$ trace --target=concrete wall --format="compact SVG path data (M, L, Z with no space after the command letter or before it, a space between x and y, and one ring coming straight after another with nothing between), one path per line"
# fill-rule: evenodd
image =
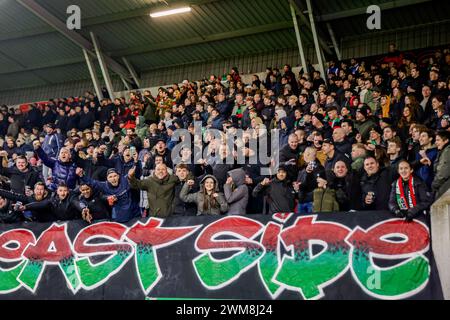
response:
M431 208L431 221L432 243L432 248L437 266L445 300L450 300L450 188L446 193L433 204Z

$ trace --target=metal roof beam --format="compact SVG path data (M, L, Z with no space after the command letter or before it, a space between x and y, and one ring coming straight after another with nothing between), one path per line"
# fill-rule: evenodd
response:
M339 11L327 14L324 14L316 17L317 22L323 22L335 20L345 18L366 14L367 10L367 7L361 7L357 8L343 11ZM377 4L382 10L387 10L399 8L407 6L420 4L423 3L430 2L433 0L398 0L389 2Z
M298 4L297 1L291 0L289 0L290 6L291 4L294 8L301 21L307 28L312 34L313 31L309 20L305 15ZM320 45L327 53L331 55L333 53L332 52L325 40L319 35L318 36L318 40Z
M280 30L290 29L293 28L293 21L285 21L248 28L244 29L221 33L214 34L201 37L200 36L193 38L182 40L157 44L150 44L132 48L130 48L108 53L112 56L127 56L140 54L175 48L206 43L242 37L261 33L265 33Z
M21 4L31 12L37 16L51 26L57 31L64 35L64 36L77 45L88 52L92 57L96 57L96 55L93 51L94 47L92 43L76 32L67 28L66 24L54 16L44 8L38 4L35 0L17 0L17 2ZM105 61L109 68L120 76L124 77L127 81L131 81L131 76L125 68L113 59L107 56L104 56Z
M251 28L228 32L206 36L171 42L141 46L113 52L109 52L109 56L120 57L124 57L132 55L152 52L180 47L212 42L246 36L260 33L264 33L273 31L289 29L293 28L293 20L289 21L285 21L277 23L259 26ZM77 58L67 59L56 61L47 62L44 64L37 65L11 71L4 72L0 72L0 74L9 74L19 72L24 72L73 64L84 63L85 59L82 57ZM91 51L90 55L96 58L96 56Z
M146 16L149 16L150 12L155 9L159 9L161 8L152 4L144 7L127 11L103 15L96 17L82 19L82 26L86 27L103 24ZM7 34L0 37L0 41L5 41L30 37L56 32L56 30L50 27L43 27L36 29ZM199 0L197 1L178 1L169 5L172 7L181 5L198 6L206 4L221 1L219 0Z

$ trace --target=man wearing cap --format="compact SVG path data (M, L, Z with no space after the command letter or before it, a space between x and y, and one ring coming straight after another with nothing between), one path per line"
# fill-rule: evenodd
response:
M168 167L172 168L173 166L172 160L171 157L171 153L167 148L166 140L163 138L158 138L154 147L154 150L150 152L150 157L147 162L146 161L145 167L149 168L153 168L154 166L155 156L159 156L163 157L164 162Z
M327 157L324 165L325 171L332 171L336 162L339 161L343 161L350 165L350 159L345 155L336 150L334 145L334 141L331 139L324 139L323 141L322 150L326 156Z
M370 108L366 105L364 105L357 109L356 114L356 119L355 128L358 130L362 137L362 141L366 141L369 140L370 133L370 129L374 126L375 126L375 122L371 119L369 115L370 113Z
M107 181L104 182L92 179L83 172L85 171L77 167L76 174L81 177L82 185L87 184L92 187L94 192L101 192L105 196L110 207L112 207L112 220L121 223L126 223L132 219L140 216L141 214L138 201L134 201L132 197L131 187L127 178L128 172L123 175L121 175L113 168L108 169L107 174Z

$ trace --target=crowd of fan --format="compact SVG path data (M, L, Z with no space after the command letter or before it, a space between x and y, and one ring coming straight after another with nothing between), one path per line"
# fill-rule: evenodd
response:
M244 84L236 67L224 79L214 76L197 82L183 81L182 85L160 88L156 98L148 91L131 93L129 98L99 99L90 92L78 98L51 99L42 108L33 104L26 113L3 106L0 110L1 181L0 190L0 222L7 223L26 221L46 222L83 219L89 223L105 219L124 223L136 217L154 216L163 218L173 215L235 215L286 212L300 213L369 210L390 210L394 215L410 220L426 211L432 202L450 188L450 52L439 49L427 64L420 64L391 45L389 52L383 59L371 64L353 59L348 63L329 62L325 78L311 67L296 76L288 64L281 70L268 68L265 80L254 76L251 84ZM269 143L273 128L279 132L279 166L272 176L261 176L261 168L272 165L248 161L256 152L251 148L253 139ZM202 122L202 146L210 155L194 162L195 147L180 149L181 160L174 164L171 152L179 142L174 133L178 129L188 129L194 135L194 122ZM224 140L208 136L208 127L230 133L243 128L246 137L231 150ZM245 163L227 163L223 160L231 155L237 159L238 151L244 155Z

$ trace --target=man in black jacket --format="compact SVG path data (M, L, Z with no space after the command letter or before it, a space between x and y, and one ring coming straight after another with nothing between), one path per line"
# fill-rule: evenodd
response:
M43 221L42 217L38 217L39 220L43 222L49 222L60 221L75 220L81 218L82 208L75 194L71 192L68 187L64 183L60 183L57 188L56 193L52 197L48 199L43 201L30 203L20 207L20 211L27 211L42 210L46 209L50 214L48 217L48 221Z
M363 174L360 182L362 194L362 209L367 210L388 210L389 197L390 193L390 186L392 182L389 170L381 168L374 156L367 156L364 161L364 174Z
M300 151L298 138L296 134L290 134L288 140L288 144L281 149L280 154L280 166L286 167L289 181L295 181L297 177L298 171L298 162Z
M26 156L18 156L15 162L15 166L10 168L2 166L0 169L0 174L6 176L10 178L10 185L11 191L18 193L23 193L27 194L34 186L40 180L39 173L30 167L27 160ZM0 156L4 155L5 151L0 152Z
M33 191L31 195L25 195L22 193L17 193L10 191L0 189L0 197L10 200L17 203L21 203L22 205L32 203L39 202L47 200L51 197L52 193L48 190L43 182L37 182L34 186ZM51 221L51 215L46 208L36 208L38 209L28 210L23 213L27 220L35 220L40 222L44 222Z
M326 171L332 171L337 161L343 161L348 164L350 164L351 160L345 155L336 150L333 140L329 139L325 139L323 142L322 150L327 157L325 162L324 167Z
M269 214L280 213L287 213L294 212L295 203L295 199L298 192L298 183L297 185L297 191L293 186L287 177L287 170L284 166L280 166L277 173L276 177L272 180L265 178L262 182L257 185L253 191L253 196L256 197L260 191L264 191L266 195L269 206Z
M197 212L197 205L194 203L189 203L185 202L180 199L180 194L183 187L185 183L189 180L195 181L195 185L190 188L189 193L196 193L199 189L199 185L197 180L192 174L189 170L187 164L179 164L176 167L175 175L180 179L180 183L175 186L174 210L173 214L183 216L196 216Z

